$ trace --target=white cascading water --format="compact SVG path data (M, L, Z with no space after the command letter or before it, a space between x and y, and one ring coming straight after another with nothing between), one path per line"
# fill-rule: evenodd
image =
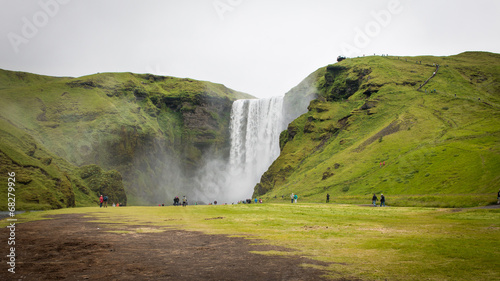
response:
M279 141L280 134L285 128L283 117L283 97L272 97L274 98L243 100L238 100L233 103L231 114L231 122L230 126L231 138L230 158L228 170L230 174L229 186L230 194L237 196L238 200L251 198L255 185L259 182L262 175L280 154Z
M274 97L265 99L238 100L233 103L231 112L230 129L230 136L231 140L229 160L214 158L207 159L203 168L198 171L195 180L197 187L193 195L195 200L207 203L217 200L219 204L232 203L251 198L256 184L260 181L262 175L280 154L279 141L280 132L284 130L283 97Z

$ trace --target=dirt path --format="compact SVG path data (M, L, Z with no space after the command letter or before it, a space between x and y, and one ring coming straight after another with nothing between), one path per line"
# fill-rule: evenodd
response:
M80 215L64 215L48 220L25 223L16 225L16 274L9 273L5 260L8 249L7 240L9 233L7 228L0 229L1 253L0 280L218 280L326 280L321 277L325 272L311 267L304 267L300 264L309 264L327 266L328 264L310 259L297 257L288 257L254 254L249 251L267 251L271 250L288 251L284 248L265 245L251 245L257 241L240 238L235 238L222 235L208 235L196 232L168 229L164 232L148 233L111 233L109 227L92 222ZM166 229L160 227L115 225L114 230L135 230L139 227L152 231Z
M426 85L437 73L439 69L439 65L436 65L436 69L430 77L422 84L420 86L417 90L417 91L421 91L419 90Z

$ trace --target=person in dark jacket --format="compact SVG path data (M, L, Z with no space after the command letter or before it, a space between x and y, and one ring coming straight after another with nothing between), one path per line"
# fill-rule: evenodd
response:
M378 200L377 196L374 194L373 193L372 202L373 206L376 206L376 203Z
M326 198L326 203L329 203L330 197L329 193L327 193Z
M380 207L385 207L385 198L383 194L381 194L380 205Z

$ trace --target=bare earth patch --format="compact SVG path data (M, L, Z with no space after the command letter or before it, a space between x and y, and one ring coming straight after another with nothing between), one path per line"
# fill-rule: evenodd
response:
M198 232L169 229L164 227L142 225L138 226L116 225L112 227L89 221L87 216L73 214L55 216L53 219L26 223L16 225L16 274L9 273L5 258L8 253L7 239L10 231L5 228L0 230L2 264L0 268L0 280L175 280L326 280L321 276L327 273L316 268L329 265L326 263L301 257L256 254L251 252L290 251L284 248L266 245L253 245L257 241L236 237L230 237L223 235L208 235Z

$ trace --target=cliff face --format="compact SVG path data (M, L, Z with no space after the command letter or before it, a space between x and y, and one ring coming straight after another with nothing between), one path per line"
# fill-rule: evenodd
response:
M315 93L318 98L311 102L306 113L291 122L280 138L281 155L261 178L261 182L256 186L254 196L273 198L296 193L304 200L323 201L327 193L341 202L366 202L372 193L390 194L393 205L469 206L477 204L484 205L499 188L498 177L500 170L500 127L498 122L500 115L500 54L470 52L448 57L369 57L350 59L317 70L284 97L292 100ZM436 64L440 65L438 73L420 90L416 89L436 71Z
M108 190L107 185L102 185L90 187L81 175L77 167L46 149L43 145L28 134L15 126L8 120L1 118L0 123L0 177L6 184L11 177L12 191L5 188L0 191L1 210L7 210L7 205L8 192L15 195L8 197L16 199L15 204L17 210L25 210L48 209L79 206L92 206L98 203L96 193L107 194ZM114 186L117 191L123 191L122 179L108 178L107 183ZM126 195L116 193L120 201L126 203Z
M193 176L203 165L204 160L209 157L225 157L228 152L229 135L228 128L232 101L238 98L251 98L251 96L228 89L222 85L188 79L126 73L106 73L77 78L56 78L17 72L1 71L0 76L2 83L0 94L2 98L1 117L10 127L3 126L2 130L7 133L14 130L27 135L53 155L67 162L68 169L80 179L79 185L89 190L88 198L95 196L105 187L110 189L118 201L136 204L149 204L170 201L171 197L189 194L195 187ZM115 183L106 183L106 178L122 182L127 195ZM2 140L4 147L13 145ZM103 170L117 170L115 174ZM89 170L95 172L93 176L88 175Z

